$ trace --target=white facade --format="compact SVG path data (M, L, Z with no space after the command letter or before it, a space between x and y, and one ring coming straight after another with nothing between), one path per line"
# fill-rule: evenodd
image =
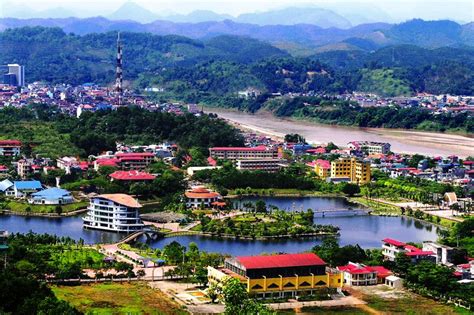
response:
M453 251L454 253L454 248L444 245L433 242L424 242L423 245L423 251L432 251L434 254L436 258L436 263L438 264L442 264L447 265L451 264L451 258Z
M91 199L87 214L83 219L84 221L84 228L96 229L109 231L130 233L131 232L142 230L144 225L139 217L138 208L141 207L135 200L135 206L130 206L129 202L121 202L119 198L116 198L111 195L101 195ZM132 197L128 196L128 199L133 199ZM126 196L126 195L116 194L117 195Z
M13 74L16 76L17 82L17 86L23 87L25 84L25 71L24 66L22 66L18 64L8 64L8 68L9 74Z
M385 284L390 287L395 289L399 289L403 288L403 280L400 278L396 276L391 275L385 278Z
M252 171L255 170L259 170L269 172L277 172L282 166L282 161L281 161L277 159L240 159L236 161L236 165L238 170L248 170Z

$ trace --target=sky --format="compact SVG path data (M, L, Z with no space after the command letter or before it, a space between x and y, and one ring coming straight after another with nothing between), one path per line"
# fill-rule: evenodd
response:
M244 13L259 11L264 11L292 6L306 6L310 5L333 8L338 7L343 10L359 9L363 6L370 6L379 8L396 21L400 21L417 17L425 19L449 19L467 22L474 20L474 0L377 0L316 0L312 1L304 0L240 0L236 1L210 0L133 0L138 4L159 15L165 16L174 13L186 13L196 10L210 10L220 13L225 13L235 16ZM17 10L23 6L39 11L61 7L73 12L77 16L83 17L87 16L108 15L117 9L126 0L0 0L0 10L4 10L2 16L8 16L8 10Z

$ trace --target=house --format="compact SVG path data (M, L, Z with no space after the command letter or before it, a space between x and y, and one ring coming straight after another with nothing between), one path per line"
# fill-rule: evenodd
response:
M85 228L128 233L142 230L144 226L139 216L138 209L142 207L133 197L125 194L104 194L91 198L87 214L83 219L83 227Z
M17 140L0 140L0 156L19 156L22 144L21 141Z
M343 272L344 284L351 286L358 286L375 285L381 283L383 283L386 277L392 274L390 270L387 269L382 266L367 266L362 264L350 262L346 265L337 267L337 269Z
M402 289L403 287L403 280L400 278L396 276L392 275L385 277L385 284L390 287L394 289Z
M455 253L456 249L452 247L434 242L423 242L423 251L432 251L434 254L436 258L436 263L438 264L451 265L452 255Z
M21 198L29 196L31 194L39 191L42 190L42 186L40 182L38 181L33 180L31 181L14 181L13 184L14 196L18 198Z
M319 257L313 253L301 253L299 254L286 254L262 256L240 256L225 259L224 268L218 268L208 267L208 279L210 284L220 285L224 281L230 277L239 279L246 288L247 292L259 298L271 298L294 297L304 292L311 294L316 291L322 288L335 288L340 289L343 285L342 273L336 270L331 270L327 268L327 264Z
M15 192L13 186L13 182L7 179L6 179L0 182L0 192L1 192L6 196L14 196L15 194Z
M34 204L60 205L72 203L74 202L74 198L70 192L64 189L53 187L31 194L29 199L29 203Z
M112 173L109 175L112 181L129 182L148 182L153 180L157 177L149 173L133 170L129 171L116 171Z
M403 253L410 258L413 263L417 263L421 260L428 260L434 262L436 261L436 257L434 252L432 251L420 249L414 246L390 238L386 238L382 240L382 253L385 260L395 261L396 257L401 253Z
M186 202L186 206L192 208L198 208L202 206L209 207L215 202L222 198L217 192L213 192L205 188L199 187L200 188L195 188L190 191L185 191Z

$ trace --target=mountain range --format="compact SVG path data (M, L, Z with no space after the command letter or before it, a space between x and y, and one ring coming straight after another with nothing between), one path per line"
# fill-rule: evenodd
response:
M449 20L435 21L413 20L398 24L378 23L363 24L346 29L336 28L323 28L309 24L285 25L260 25L248 23L240 23L229 20L192 23L179 23L158 20L150 23L140 23L129 20L114 21L101 17L83 19L77 18L20 19L12 18L0 18L0 31L10 28L30 26L59 27L66 32L80 35L113 31L147 32L158 35L180 35L195 39L207 39L222 35L229 35L244 36L268 42L277 47L296 55L309 55L320 52L335 51L341 50L346 51L356 50L371 51L392 45L411 44L426 48L474 46L474 22L462 25Z

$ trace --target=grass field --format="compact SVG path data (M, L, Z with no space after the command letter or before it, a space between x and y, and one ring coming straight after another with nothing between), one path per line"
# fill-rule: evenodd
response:
M378 286L354 287L349 290L352 295L367 302L365 310L370 310L373 312L380 312L380 314L411 314L415 315L419 314L428 315L443 315L466 314L472 314L467 310L449 305L444 304L411 292L404 290L394 290L382 285L376 285Z
M152 289L145 284L139 283L130 284L130 283L104 283L100 284L75 286L52 286L52 290L58 298L67 302L83 313L92 314L188 314L176 303L172 301L161 291Z
M31 213L40 213L44 214L49 213L56 213L56 205L34 205L24 202L13 201L8 201L5 208L15 212L23 212L28 213L27 208L29 208ZM74 211L81 209L86 208L89 203L85 201L83 202L76 202L71 204L61 205L62 213L66 213Z
M297 312L292 310L278 311L277 310L277 314L282 315L300 314L301 315L312 314L337 315L341 314L356 315L360 315L371 314L358 308L354 307L311 307L305 308L307 307L300 309L299 308Z
M368 302L368 306L385 314L431 314L435 315L466 314L473 314L467 310L460 308L456 308L416 295L394 299L390 299L372 295L364 297L364 300Z

